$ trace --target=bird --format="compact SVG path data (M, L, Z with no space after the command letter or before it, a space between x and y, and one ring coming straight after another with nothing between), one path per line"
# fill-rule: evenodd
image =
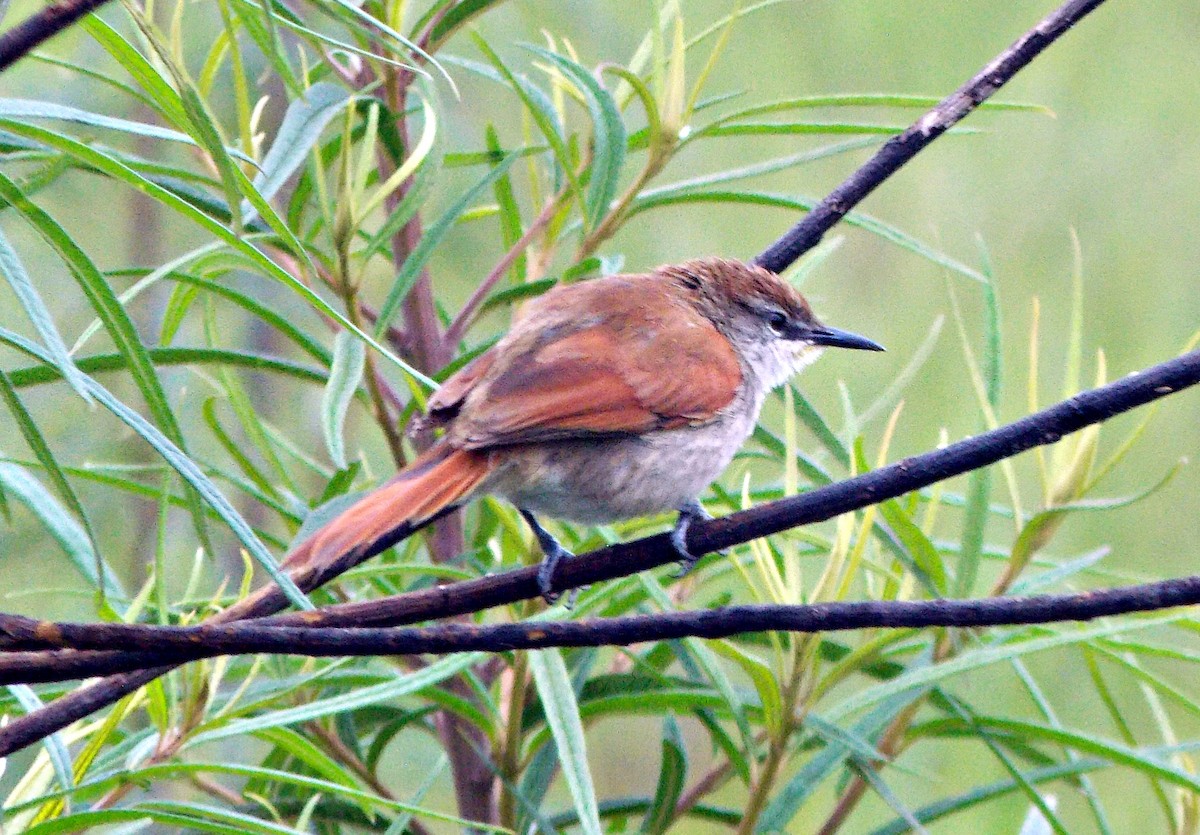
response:
M764 268L732 259L711 257L658 267L649 273L612 275L558 286L524 305L506 336L446 380L429 398L426 421L441 436L404 469L311 535L285 558L281 566L313 586L315 579L385 549L437 517L483 495L495 495L513 504L529 525L543 553L537 584L548 604L556 599L555 567L573 555L540 523L542 517L594 525L673 511L679 514L669 537L685 574L698 560L686 544L690 524L709 517L699 500L753 431L767 393L813 362L827 346L882 352L882 346L862 336L822 324L803 296L781 277Z

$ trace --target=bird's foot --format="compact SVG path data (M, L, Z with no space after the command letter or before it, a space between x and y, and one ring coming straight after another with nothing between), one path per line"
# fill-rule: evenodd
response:
M706 521L714 519L701 504L698 500L692 500L679 508L679 516L670 535L670 540L674 549L680 558L680 567L678 572L675 576L679 578L688 574L695 566L702 555L693 554L687 547L687 535L692 522L696 520Z
M554 572L562 560L571 558L575 555L560 544L555 537L546 530L529 511L520 508L520 513L529 525L536 538L543 553L543 559L537 573L537 582L540 593L547 605L553 605L560 597L560 593L553 590ZM578 596L579 590L573 588L568 599L567 608L572 608Z

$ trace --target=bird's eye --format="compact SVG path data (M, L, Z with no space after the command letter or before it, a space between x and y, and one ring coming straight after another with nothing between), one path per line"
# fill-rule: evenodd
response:
M783 312L776 310L772 310L765 314L766 321L769 327L777 334L783 333L788 323L788 317Z

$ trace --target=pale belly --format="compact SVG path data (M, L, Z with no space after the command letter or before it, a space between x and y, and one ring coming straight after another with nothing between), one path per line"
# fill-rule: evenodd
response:
M505 450L506 461L483 488L532 513L589 524L599 524L674 510L699 497L726 467L752 429L754 416L746 413L700 427L659 431L639 437L544 443L527 447L511 447Z

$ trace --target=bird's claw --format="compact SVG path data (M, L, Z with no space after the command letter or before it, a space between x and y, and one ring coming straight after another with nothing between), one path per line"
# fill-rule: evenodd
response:
M561 561L573 557L573 553L555 543L556 547L551 549L545 549L542 563L540 564L537 574L537 581L540 594L547 605L552 605L560 598L561 594L553 589L554 572ZM578 589L573 589L568 599L567 608L572 608L578 595Z
M679 558L679 570L674 576L678 578L682 578L692 571L702 555L693 554L687 547L687 536L691 523L698 519L704 521L714 519L698 501L692 501L679 509L679 516L675 526L671 532L670 538L672 546ZM727 555L728 549L723 549L715 552L722 555Z

